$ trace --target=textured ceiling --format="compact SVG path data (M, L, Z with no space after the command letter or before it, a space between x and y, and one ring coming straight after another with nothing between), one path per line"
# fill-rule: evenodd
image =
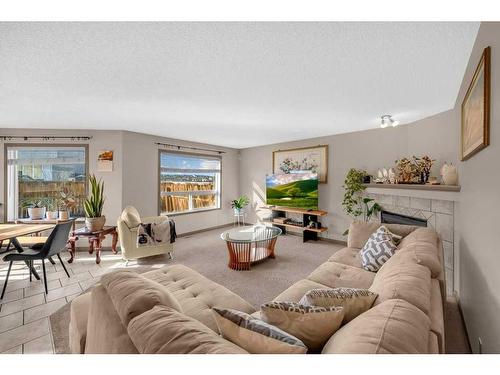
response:
M375 128L381 114L391 114L403 123L408 123L453 107L480 23L118 23L105 23L0 23L0 128L67 128L128 130L239 148Z

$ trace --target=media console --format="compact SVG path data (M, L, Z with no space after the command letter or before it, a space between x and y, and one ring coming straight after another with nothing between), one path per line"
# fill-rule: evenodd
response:
M326 216L328 212L319 210L309 210L298 208L275 206L266 207L272 211L271 220L272 225L280 228L283 234L287 234L287 228L291 229L292 228L301 230L303 234L303 242L310 240L318 240L318 233L325 232L327 231L327 227L322 226L319 217ZM293 221L287 217L287 213L302 214L302 222L300 223Z

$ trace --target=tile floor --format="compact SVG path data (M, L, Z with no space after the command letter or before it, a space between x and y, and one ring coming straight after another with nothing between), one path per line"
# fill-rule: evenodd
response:
M65 263L71 276L69 279L56 258L56 265L46 262L49 294L45 295L42 281L38 280L29 281L29 275L27 267L21 262L14 263L12 269L4 299L0 301L0 353L9 354L47 354L54 353L54 349L49 320L49 316L99 280L103 274L117 268L125 267L125 263L121 258L120 254L115 255L108 251L103 251L101 263L97 265L94 257L85 252L78 252L74 264ZM0 289L3 285L8 267L7 263L0 262ZM37 262L36 268L39 274L42 274L41 263ZM70 256L63 254L61 259L66 260ZM128 267L134 267L133 263L129 263Z

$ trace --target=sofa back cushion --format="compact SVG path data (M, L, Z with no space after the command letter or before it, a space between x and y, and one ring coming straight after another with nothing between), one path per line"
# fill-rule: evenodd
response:
M396 253L390 259L394 264L415 263L427 267L431 272L432 278L436 278L442 273L442 266L439 254L440 249L435 245L428 242L412 242L414 243L409 243L405 246L396 250Z
M163 305L174 309L180 312L183 310L176 298L162 285L135 272L127 270L119 270L102 276L101 283L109 295L120 319L125 327L129 324L130 320L152 308L157 305Z
M410 244L418 242L424 242L429 244L433 246L437 246L439 241L439 236L435 230L431 228L423 227L419 227L403 238L398 246L400 249Z
M133 343L141 354L247 354L246 351L234 344L224 339L202 323L171 308L158 305L131 320L128 326L128 333Z
M374 306L382 303L387 300L394 299L402 299L417 307L426 314L430 313L431 291L431 277L429 269L419 265L410 263L393 266L387 262L377 273L369 290L378 295L374 302Z
M391 232L395 234L404 238L419 227L413 226L394 224L383 224L376 222L367 222L353 221L350 226L349 230L347 243L348 247L361 249L365 245L369 238L371 234L375 232L381 225L384 225Z
M131 206L126 206L122 212L120 218L128 227L129 228L134 228L138 227L141 222L140 214L139 213L135 207Z
M417 354L428 353L430 320L424 313L410 303L400 299L393 299L384 302L370 309L339 329L329 340L325 345L322 354Z

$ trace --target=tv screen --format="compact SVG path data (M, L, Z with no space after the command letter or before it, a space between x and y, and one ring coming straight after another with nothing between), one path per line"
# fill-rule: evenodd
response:
M318 175L315 173L305 172L303 173L281 174L266 175L266 202L268 205L283 206L318 210Z

